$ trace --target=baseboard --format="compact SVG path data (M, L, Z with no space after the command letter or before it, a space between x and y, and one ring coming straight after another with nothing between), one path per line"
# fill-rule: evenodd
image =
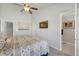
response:
M68 44L70 46L74 46L74 44L69 42L63 41L64 44Z
M51 47L59 51L62 51L60 50L62 49L58 48L51 46L51 44L48 46Z

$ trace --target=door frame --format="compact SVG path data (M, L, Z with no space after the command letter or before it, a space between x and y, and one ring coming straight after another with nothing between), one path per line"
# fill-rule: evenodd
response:
M60 49L62 52L62 37L61 33L62 25L62 14L60 14Z
M60 14L60 49L62 52L62 37L61 33L62 25L62 20L63 16L69 12L72 12L74 10L68 10L70 11L66 12ZM76 46L75 42L76 44L76 25L75 28L75 35L74 46L74 50ZM76 20L75 21L75 26L76 24ZM76 19L76 16L75 17L74 19ZM75 52L74 56L76 54ZM75 14L75 13L74 12L74 14Z

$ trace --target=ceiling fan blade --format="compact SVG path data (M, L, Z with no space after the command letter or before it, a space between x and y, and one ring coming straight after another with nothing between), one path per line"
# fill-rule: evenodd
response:
M29 7L29 4L28 3L24 3L24 6Z
M16 3L12 3L19 6L24 6Z
M31 8L31 9L36 10L38 10L38 8L32 7Z
M19 12L23 12L25 10L23 9Z
M29 10L30 14L32 14L32 12L33 11Z
M25 2L24 5L25 6L26 6Z

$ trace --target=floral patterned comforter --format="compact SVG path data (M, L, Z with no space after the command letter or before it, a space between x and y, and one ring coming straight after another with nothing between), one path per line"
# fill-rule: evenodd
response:
M47 41L39 38L38 37L30 36L18 36L16 37L11 37L7 38L6 43L4 47L5 48L0 49L0 55L2 56L6 55L4 56L40 56L44 54L49 53L49 47Z

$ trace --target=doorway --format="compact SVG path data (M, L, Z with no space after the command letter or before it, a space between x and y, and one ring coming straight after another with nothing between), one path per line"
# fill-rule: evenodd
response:
M62 15L62 20L61 25L62 23L61 28L61 48L63 52L69 55L70 55L74 56L75 54L75 48L74 50L75 46L75 18L73 14L69 15L70 14L64 14L66 15Z
M13 23L11 22L6 22L6 34L9 36L13 36Z

